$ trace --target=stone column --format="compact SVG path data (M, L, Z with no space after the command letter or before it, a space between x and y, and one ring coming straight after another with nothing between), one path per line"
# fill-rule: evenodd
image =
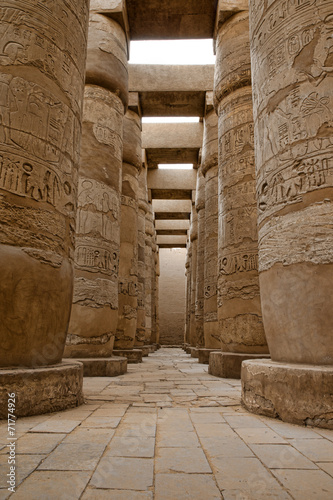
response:
M218 251L218 119L210 101L212 101L212 96L206 96L206 115L204 121L204 131L202 153L202 172L205 178L205 231L204 236L205 240L204 259L204 331L205 347L206 361L208 364L209 358L209 349L221 349L220 337L218 329L217 306L217 273Z
M137 292L138 294L137 325L135 341L135 346L139 347L143 345L146 337L145 308L145 236L145 220L148 209L147 194L147 168L142 168L139 174L139 185L138 208L138 285Z
M211 353L210 373L225 377L240 378L241 362L246 359L267 354L268 350L262 322L259 287L258 266L257 214L256 203L251 78L250 69L249 34L248 11L235 14L219 27L216 44L217 58L215 74L214 99L219 119L219 178L218 182L219 200L218 299L218 317L222 353Z
M260 5L251 0L251 50L254 91L255 143L257 173L259 248L259 265L263 318L272 361L248 362L244 368L243 385L243 402L249 410L272 416L278 416L286 421L333 428L333 338L332 334L333 318L332 296L333 288L333 233L332 229L333 163L332 155L333 99L332 71L333 61L333 0L323 2L289 2L275 1Z
M1 370L0 416L7 419L7 393L16 392L16 416L30 415L62 409L82 403L82 365L74 362L61 363L70 313L73 284L73 263L77 184L81 131L81 114L84 88L89 0L80 0L70 4L62 0L42 5L21 0L8 0L2 8L1 24L0 91L0 147L1 151L0 174L0 345L0 367L16 367L16 370ZM32 369L56 364L50 368Z
M159 349L160 332L159 311L159 298L160 300L159 291L159 287L160 267L159 248L158 244L157 247L155 257L155 297L156 297L155 301L156 329L156 337L154 349L155 351L158 347Z
M196 347L200 348L204 348L204 271L205 249L205 180L203 175L201 165L197 172L197 178L195 202L195 209L197 220L197 257L195 265L196 267L195 302L196 341Z
M152 259L151 280L152 278L151 285L151 295L152 303L151 307L152 315L151 314L152 320L152 324L151 333L150 344L156 344L157 332L157 324L156 307L157 303L156 286L156 275L157 255L156 232L154 227L154 234L152 240Z
M89 27L86 81L83 121L83 135L79 173L78 208L76 230L75 271L73 304L67 339L66 356L79 358L84 364L84 375L89 376L100 376L115 375L126 372L126 364L116 359L111 359L118 320L118 293L120 238L120 208L124 110L128 103L128 85L126 36L119 24L103 15L91 12ZM118 73L119 67L124 70Z
M197 301L196 297L197 279L197 268L198 230L198 226L197 213L194 202L192 205L191 212L190 233L190 237L192 253L191 260L191 293L190 316L190 340L191 348L197 350L197 319L196 314L197 306L196 308Z
M187 251L185 264L186 286L186 305L185 328L185 346L184 344L185 351L190 345L190 332L191 310L191 266L192 250L190 240L187 240Z
M142 163L141 136L141 119L136 112L129 109L125 115L124 124L124 148L123 153L122 176L121 216L120 237L119 295L119 302L118 321L115 344L115 354L125 355L131 361L141 361L142 353L138 350L133 351L137 327L137 315L138 259L138 195L139 185L138 178Z
M146 332L145 343L146 345L150 344L152 332L152 267L153 257L152 248L153 242L152 240L154 232L153 213L152 206L150 202L148 205L148 211L146 215L146 219L145 230L146 234L145 247L145 312Z

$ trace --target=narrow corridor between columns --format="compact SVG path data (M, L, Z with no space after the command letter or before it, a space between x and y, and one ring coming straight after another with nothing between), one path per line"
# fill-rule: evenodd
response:
M240 405L240 380L220 379L207 373L207 365L200 364L179 348L164 348L145 358L142 364L130 364L127 374L112 378L84 378L85 404L77 408L57 413L21 418L17 420L17 491L11 494L7 489L7 427L4 423L0 429L1 443L1 468L0 499L43 500L98 500L102 499L121 500L216 500L264 500L268 499L331 500L333 488L333 431L316 428L309 429L249 413Z

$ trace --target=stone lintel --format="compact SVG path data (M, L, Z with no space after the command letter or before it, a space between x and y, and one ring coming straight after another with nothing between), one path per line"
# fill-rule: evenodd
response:
M164 235L158 235L157 238L157 243L158 245L165 244L171 244L177 246L180 244L186 245L187 235L168 235L162 236Z
M214 101L213 97L214 95L213 91L208 91L207 93L206 91L205 106L205 115L211 111L213 108L214 110Z
M82 363L72 360L63 360L61 363L47 367L33 368L24 368L0 369L0 418L7 419L8 409L8 393L15 393L16 404L15 413L16 417L20 417L36 415L63 410L81 405L84 401L82 390L83 376L83 367Z
M157 214L155 214L155 225L156 230L181 229L179 230L183 230L182 229L188 230L189 228L189 217L185 219L159 219L159 217L156 217Z
M126 357L128 363L141 363L142 361L142 357L143 353L140 346L140 349L113 349L113 355L116 356Z
M172 212L170 213L178 212L182 212L186 213L191 211L191 201L189 200L153 200L152 202L152 206L155 213L156 215L156 212L167 212L165 213Z
M196 183L196 178L197 174L195 170L176 170L178 169L162 170L158 169L154 170L148 171L148 188L154 190L163 190L167 187L168 190L181 190L190 191L195 189ZM190 198L184 197L178 199L191 199L191 195ZM160 198L153 196L153 198L163 199L163 198ZM167 199L170 197L164 198Z
M146 151L147 160L149 169L157 169L159 163L166 164L183 164L181 163L189 164L193 164L193 168L197 168L199 155L199 148L192 148L188 147L180 148L171 148L147 148Z
M250 412L280 419L289 423L333 429L333 366L308 365L302 364L280 363L269 360L251 360L243 363L242 370L242 403Z
M183 244L175 243L173 244L159 244L159 248L164 248L168 249L173 248L186 248L186 244Z
M112 377L116 376L121 375L127 372L127 357L113 356L108 358L82 358L78 359L83 365L83 375L86 377Z
M185 229L173 229L169 228L171 229L157 230L156 231L157 236L171 236L169 235L181 236L185 235L187 238L187 230Z
M129 64L129 91L134 91L143 93L152 92L205 92L214 88L214 65L155 65Z
M129 96L128 109L135 112L140 117L142 117L142 113L139 94L138 92L129 92Z
M171 148L176 149L201 148L203 136L203 124L199 122L197 123L143 123L142 128L142 147L150 149L160 149Z
M204 364L209 364L209 357L211 352L220 352L220 350L218 349L198 348L198 362Z
M209 356L209 368L208 373L215 376L223 378L241 379L241 372L242 362L246 360L257 359L268 359L271 357L268 355L260 354L230 353L219 351L212 351Z

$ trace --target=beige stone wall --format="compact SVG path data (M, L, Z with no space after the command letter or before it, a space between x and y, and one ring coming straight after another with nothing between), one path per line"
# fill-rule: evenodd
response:
M185 264L186 248L176 249L167 249L163 248L159 250L160 266L159 289L159 306L160 328L160 344L182 344L184 340L185 310Z

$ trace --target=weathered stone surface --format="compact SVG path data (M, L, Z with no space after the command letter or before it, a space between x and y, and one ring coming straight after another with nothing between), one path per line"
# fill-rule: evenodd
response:
M64 361L59 364L46 367L31 368L4 369L0 370L0 418L7 418L8 398L8 394L15 393L16 406L15 407L15 413L16 417L20 417L58 411L81 405L83 401L82 385L83 379L83 368L82 364L73 360L74 361Z
M213 108L206 113L204 121L204 132L201 169L204 176L205 202L204 217L205 215L204 238L204 341L205 348L220 348L220 335L218 327L217 306L217 279L218 257L218 118Z
M209 364L210 354L212 352L219 352L221 351L217 348L215 349L203 348L199 348L198 351L198 362L204 364Z
M245 407L250 411L273 417L278 417L287 422L333 429L333 398L331 392L333 381L333 368L329 366L319 366L300 364L279 363L269 360L251 360L243 363L242 370L242 401Z
M198 341L198 329L197 300L198 272L198 221L197 212L194 204L192 202L190 229L189 233L191 245L191 288L190 311L190 342L191 346L196 346Z
M190 347L190 343L191 337L190 339L191 323L191 287L192 283L191 282L191 266L192 252L191 243L188 239L187 245L187 249L185 261L185 268L186 286L185 297L186 301L185 306L185 334L184 338L185 344L185 350Z
M191 347L190 349L190 353L192 358L198 358L198 348L194 347Z
M126 357L129 364L130 363L141 363L142 361L142 354L143 354L141 349L114 349L113 351L113 355L116 356Z
M123 104L119 98L106 89L93 85L87 85L85 91L83 122L83 136L79 174L78 206L76 230L75 271L73 303L65 353L67 357L106 357L111 356L117 327L118 309L118 291L120 236L119 226L120 218L120 195L119 191L122 143Z
M202 171L202 166L197 171L197 182L195 196L195 215L197 222L197 232L196 249L197 255L195 263L195 281L192 285L193 292L195 295L195 343L192 343L193 346L204 347L204 272L205 250L205 180Z
M302 19L296 5L290 4L283 19L278 20L276 14L281 2L275 2L267 8L256 9L251 5L252 38L251 42L253 77L258 206L260 277L264 325L273 361L305 363L327 365L333 365L333 339L330 333L333 322L333 312L331 298L333 268L331 225L326 223L332 216L332 144L331 133L333 118L331 72L332 47L326 43L332 22L331 16L333 3L329 1L320 3L315 13L311 5L302 5ZM265 39L259 40L272 18L276 19ZM277 57L279 47L285 47L281 53L281 58Z
M117 376L122 375L127 372L127 357L113 356L108 358L88 358L84 359L82 358L78 359L83 365L83 375L86 377L113 377Z
M218 267L218 317L222 351L240 353L268 353L261 315L258 268L257 213L256 209L252 96L250 82L250 57L248 35L248 13L244 12L233 16L221 26L218 35L217 60L214 98L219 117L219 244Z
M146 237L145 230L145 221L148 208L147 168L141 168L138 179L138 211L137 215L138 231L138 269L137 304L137 324L135 340L134 346L140 346L144 344L146 334L145 331L146 326L145 317L146 316L145 309L145 282L146 278L145 253L145 241Z
M134 346L137 331L138 283L138 194L139 184L138 177L141 167L141 119L135 112L128 110L124 118L123 156L122 175L121 215L120 232L120 253L119 276L119 300L118 321L115 342L116 349L128 349Z
M77 180L80 144L81 112L84 84L88 18L88 0L80 0L71 6L62 0L42 10L36 3L29 6L22 0L9 0L6 4L2 20L1 91L0 103L1 111L0 140L1 157L0 178L0 228L1 238L0 261L0 310L1 318L0 335L1 343L0 366L31 366L52 365L61 361L69 317L73 278L72 270Z
M212 375L223 378L228 378L241 379L241 374L242 362L251 359L255 359L270 358L270 355L258 354L243 354L239 353L219 352L214 351L209 354L209 368L208 372Z
M148 344L150 343L152 332L152 288L153 266L153 251L154 221L152 208L151 204L147 204L147 211L145 221L145 343Z
M160 323L160 342L164 345L172 345L176 344L180 345L183 341L184 337L185 311L185 281L184 270L186 249L160 249L160 263L161 269L160 284L160 307L159 311Z

